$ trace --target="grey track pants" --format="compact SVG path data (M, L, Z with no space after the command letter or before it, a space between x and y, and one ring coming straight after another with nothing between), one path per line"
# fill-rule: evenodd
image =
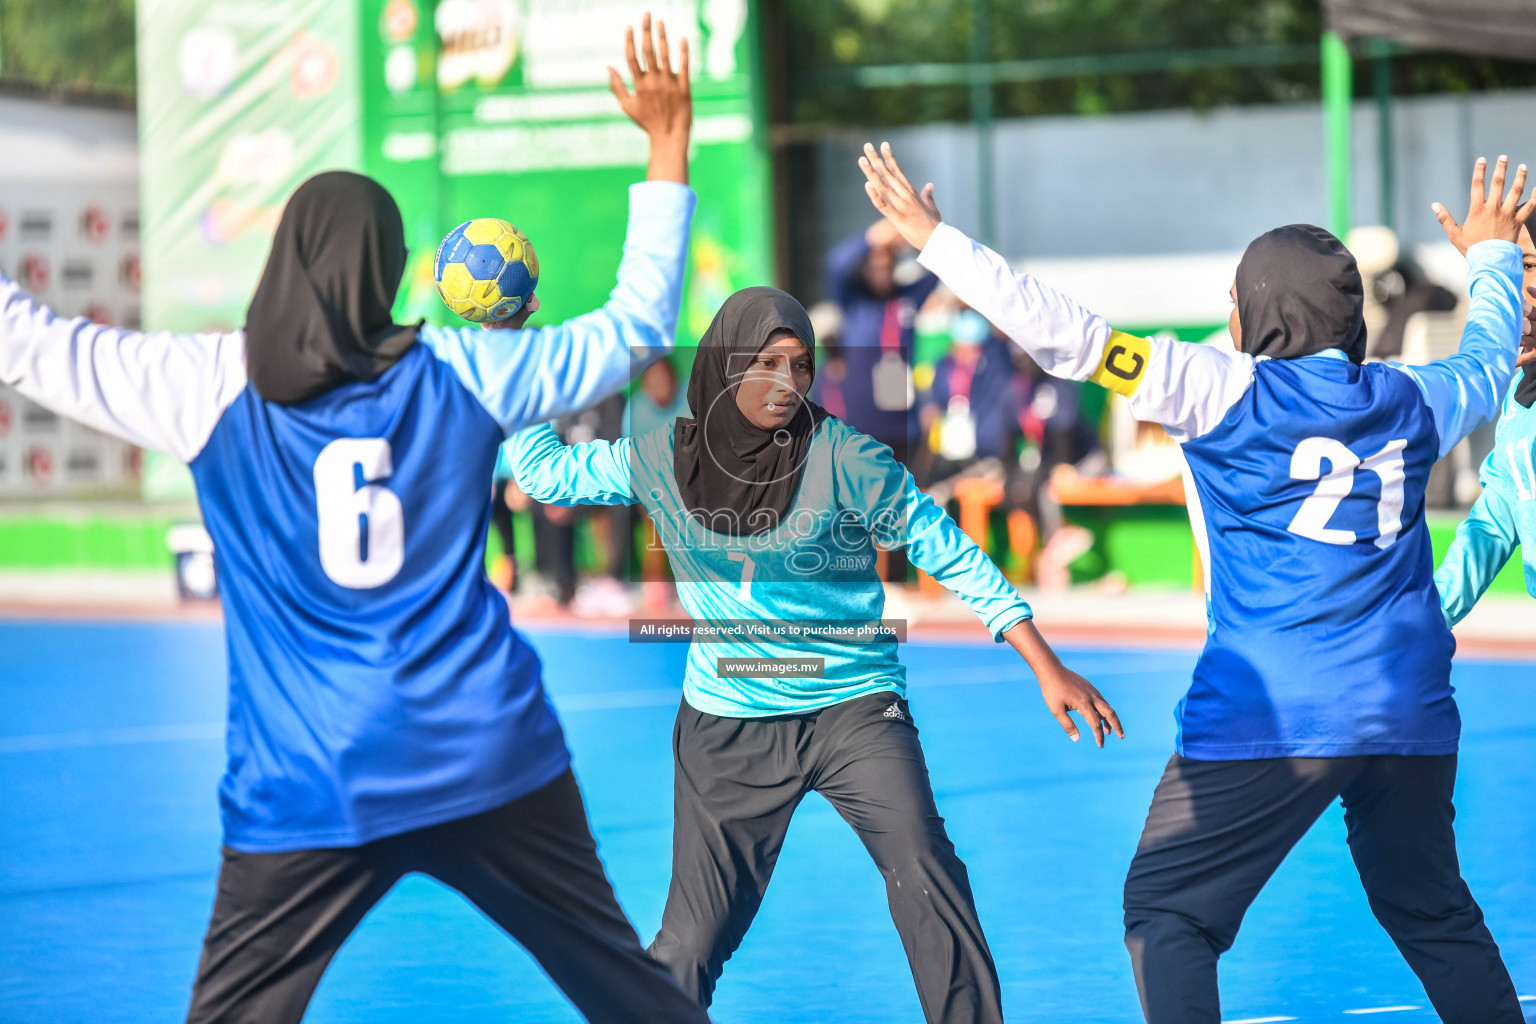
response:
M589 1022L613 1024L708 1024L706 1014L644 950L615 898L598 856L575 778L569 771L530 795L484 813L353 847L276 853L244 853L226 848L215 903L195 984L188 1024L297 1024L334 953L371 908L404 874L425 873L458 890L523 945Z
M744 719L716 717L681 704L674 732L675 771L673 871L663 922L650 951L673 971L685 989L707 1007L725 963L742 941L763 899L793 812L808 792L820 792L857 832L885 879L891 915L901 937L929 1024L996 1023L1002 1021L998 975L978 920L966 870L956 854L936 808L918 735L907 702L888 692L857 698L812 714Z
M1126 938L1145 1015L1150 1024L1219 1024L1217 959L1233 944L1246 909L1290 850L1335 799L1343 798L1349 847L1373 911L1423 985L1431 1002L1446 1024L1524 1024L1514 987L1478 906L1460 875L1453 828L1456 755L1197 761L1173 755L1157 788L1124 893Z

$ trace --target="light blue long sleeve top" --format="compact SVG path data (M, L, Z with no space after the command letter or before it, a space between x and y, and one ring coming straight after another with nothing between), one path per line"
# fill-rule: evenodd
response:
M1536 471L1533 467L1533 451L1536 447L1536 408L1523 407L1513 398L1520 383L1519 376L1509 388L1496 430L1494 447L1481 468L1483 490L1454 539L1435 576L1447 625L1454 626L1468 614L1519 545L1523 547L1524 574L1527 592L1536 597L1536 491Z
M1439 438L1439 457L1443 457L1470 433L1499 415L1500 403L1514 370L1522 323L1521 281L1523 273L1521 249L1513 242L1488 239L1467 249L1468 287L1472 299L1459 350L1451 356L1418 366L1390 363L1414 380L1431 411Z
M690 515L679 493L673 469L673 424L638 437L565 446L547 424L516 434L506 447L520 487L535 499L552 504L642 504L650 514L671 561L681 603L698 623L758 622L794 627L880 623L884 609L884 589L875 569L875 546L907 549L910 560L965 600L996 638L1033 612L982 550L914 482L887 447L831 417L816 427L794 502L776 530L740 537L712 532ZM789 641L776 637L751 636L691 644L684 684L684 699L697 710L728 718L807 712L880 691L905 695L906 679L894 642L857 643L827 635ZM793 659L822 663L823 677L738 677L720 672L719 659Z
M648 181L631 185L629 223L615 288L603 307L558 324L519 331L485 332L476 328L423 327L420 341L448 366L506 433L589 406L623 387L631 378L672 349L687 258L687 242L696 198L689 186L669 181Z

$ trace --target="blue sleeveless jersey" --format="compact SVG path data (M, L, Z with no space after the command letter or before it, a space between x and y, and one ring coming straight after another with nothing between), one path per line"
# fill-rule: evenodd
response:
M229 641L230 697L227 770L220 788L227 843L248 850L345 845L489 809L550 782L569 765L561 729L543 694L538 656L511 627L506 602L486 579L481 563L489 516L489 481L502 435L499 425L426 345L418 345L377 381L345 385L298 407L265 403L249 387L224 414L192 468L207 529L214 541Z
M477 813L526 794L556 778L570 763L559 724L544 694L537 655L512 628L506 603L485 578L483 565L496 451L510 431L591 405L622 387L636 371L672 347L695 196L680 183L646 182L631 187L630 218L614 291L603 307L553 326L511 331L422 327L416 345L376 381L346 384L300 406L266 403L248 383L243 332L198 335L132 331L58 317L0 274L0 378L50 409L190 463L214 553L229 640L228 767L220 788L226 844L252 853L348 846Z
M1510 380L1521 331L1521 249L1510 240L1486 240L1466 249L1470 302L1459 351L1425 365L1353 364L1337 349L1285 362L1253 357L1226 345L1130 336L948 225L939 225L918 259L1053 375L1094 381L1124 396L1133 417L1160 425L1183 447L1191 521L1206 569L1210 636L1177 713L1179 753L1197 759L1452 753L1458 745L1459 721L1448 679L1453 643L1438 606L1422 503L1430 467L1477 427L1493 419Z
M1325 355L1287 361L1261 360L1254 367L1252 384L1213 430L1182 445L1198 505L1190 510L1197 530L1203 527L1209 564L1209 636L1187 694L1177 709L1180 754L1198 759L1453 753L1461 728L1448 677L1454 642L1441 614L1422 500L1441 442L1422 390L1402 369L1384 364L1359 365Z

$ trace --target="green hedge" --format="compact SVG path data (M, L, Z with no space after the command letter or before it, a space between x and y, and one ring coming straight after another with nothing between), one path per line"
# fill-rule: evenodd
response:
M173 562L166 546L166 531L186 518L162 514L103 514L74 512L58 514L20 514L0 516L0 568L29 570L74 568L133 569L170 568Z
M1094 535L1095 547L1072 564L1073 580L1083 582L1099 578L1111 570L1120 571L1130 585L1192 588L1194 576L1194 542L1185 510L1176 506L1130 506L1126 507L1072 507L1063 510L1067 520L1090 530ZM1461 520L1458 515L1434 514L1427 518L1437 566L1450 544ZM1489 593L1524 594L1525 588L1519 548L1491 584Z
M171 560L165 544L166 531L188 517L159 511L103 513L73 512L0 514L0 569L42 570L60 568L141 569L170 568ZM1072 565L1074 579L1088 582L1114 570L1122 573L1130 585L1190 588L1194 577L1194 549L1192 533L1184 510L1173 505L1065 509L1068 520L1091 530L1096 545ZM1434 515L1428 519L1436 563L1448 548L1460 519L1453 515ZM1521 594L1525 588L1518 549L1490 587L1492 593ZM532 531L526 515L515 516L519 547L526 558L532 549ZM596 561L584 528L578 528L578 566ZM1005 531L993 530L995 557L1004 558ZM489 559L501 553L493 531L487 552Z

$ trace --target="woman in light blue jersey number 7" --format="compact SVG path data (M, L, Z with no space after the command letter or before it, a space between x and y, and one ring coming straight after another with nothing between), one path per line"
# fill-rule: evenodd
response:
M931 1024L1002 1021L998 978L976 912L969 882L936 808L894 641L845 632L881 623L885 593L875 569L875 547L906 547L911 560L964 599L998 639L1012 644L1034 671L1048 707L1074 741L1080 734L1069 712L1081 713L1100 747L1107 732L1123 735L1115 712L1091 684L1062 665L1032 625L1030 609L982 551L916 485L888 449L805 400L814 375L812 327L800 303L779 290L759 286L729 297L701 342L687 394L692 415L637 438L564 447L548 425L522 432L509 445L518 482L532 497L549 503L645 504L671 559L680 599L698 624L742 626L745 632L691 646L675 731L674 864L662 927L650 949L706 1007L726 961L740 944L763 898L791 817L806 793L819 791L856 830L885 877L891 913L903 940L926 1018Z

